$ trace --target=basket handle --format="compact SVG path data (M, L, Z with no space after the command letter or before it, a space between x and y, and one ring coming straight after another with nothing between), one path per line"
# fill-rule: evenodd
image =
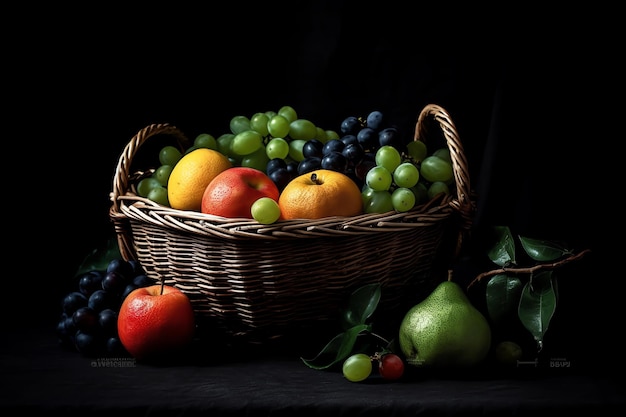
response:
M152 124L144 128L137 132L125 147L119 159L113 180L113 187L109 197L112 203L109 212L110 218L113 222L120 252L123 258L127 260L136 259L136 253L133 244L132 233L129 220L120 211L121 202L120 197L125 195L129 189L131 184L131 173L130 171L133 159L136 155L140 147L150 138L159 135L167 135L172 136L177 140L180 147L184 149L184 144L188 143L188 138L176 127L167 123L161 124Z
M428 125L427 121L430 117L437 121L444 135L451 156L456 187L456 199L451 200L449 204L460 214L460 230L456 246L455 257L460 251L464 236L469 233L472 223L475 207L472 197L467 160L455 125L447 111L439 105L433 104L429 104L424 107L419 115L416 125L415 131L414 140L420 140L427 136Z

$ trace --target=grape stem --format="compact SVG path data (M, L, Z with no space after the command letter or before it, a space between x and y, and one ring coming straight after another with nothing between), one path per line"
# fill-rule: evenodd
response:
M580 259L592 250L586 249L578 253L568 256L568 257L552 263L538 264L531 267L515 268L506 268L504 267L481 273L469 283L467 287L468 289L485 278L500 274L528 274L545 269L555 269L573 261Z
M385 347L387 347L389 346L391 342L382 336L376 333L370 331L369 334L382 341L385 343Z

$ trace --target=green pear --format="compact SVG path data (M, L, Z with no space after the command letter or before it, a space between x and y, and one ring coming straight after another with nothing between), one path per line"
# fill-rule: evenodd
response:
M489 323L483 314L473 306L463 290L457 283L448 280L440 283L425 299L414 306L406 313L400 325L399 332L399 346L405 356L407 364L418 367L468 367L479 363L487 356L491 345L491 331Z

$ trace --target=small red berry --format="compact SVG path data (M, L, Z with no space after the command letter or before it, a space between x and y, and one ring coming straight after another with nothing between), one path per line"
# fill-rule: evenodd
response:
M392 353L386 353L380 357L379 362L379 372L382 377L387 380L396 380L402 377L404 370L404 363L401 358L397 355Z

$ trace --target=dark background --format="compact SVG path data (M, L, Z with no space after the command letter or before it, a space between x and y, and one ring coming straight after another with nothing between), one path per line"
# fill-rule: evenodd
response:
M426 103L440 104L451 114L466 150L473 188L479 194L473 236L466 249L474 256L481 256L481 236L490 225L509 225L517 233L542 239L567 241L574 249L592 248L592 254L569 272L560 285L563 295L558 317L560 344L593 366L610 366L596 358L622 354L614 343L623 314L617 306L622 298L623 276L616 250L622 246L623 220L618 201L621 189L618 161L621 115L616 111L623 99L614 29L611 10L521 11L514 18L497 10L453 9L431 5L400 6L391 1L371 7L354 1L320 2L279 2L252 5L233 2L221 5L220 10L124 9L80 10L38 9L11 35L4 66L9 75L5 77L6 167L5 222L10 237L7 264L18 268L4 275L9 295L5 307L11 323L19 326L56 321L60 300L83 259L113 233L108 215L113 174L123 148L138 130L152 123L171 122L192 138L204 131L217 137L227 130L230 117L291 106L302 116L325 128L337 130L343 118L379 109L411 130Z

